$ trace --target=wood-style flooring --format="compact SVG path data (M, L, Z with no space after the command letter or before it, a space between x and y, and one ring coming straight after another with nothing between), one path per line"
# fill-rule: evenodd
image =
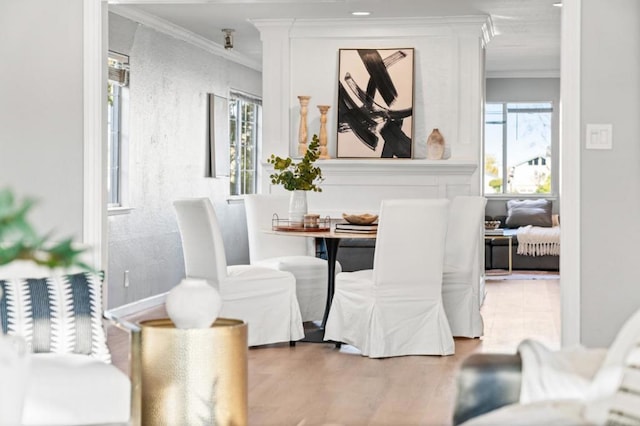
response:
M480 339L456 339L456 353L452 356L412 356L383 359L371 359L361 356L355 348L345 345L339 350L331 344L298 343L294 348L284 344L249 349L249 421L251 425L305 426L320 425L450 425L456 391L455 382L456 374L462 360L473 352L514 353L521 339L536 338L554 349L560 346L560 311L559 280L536 280L486 281L487 295L482 310L485 326L485 335ZM108 338L114 364L128 372L128 343L127 334L111 326ZM165 316L164 310L159 308L129 318L133 321Z

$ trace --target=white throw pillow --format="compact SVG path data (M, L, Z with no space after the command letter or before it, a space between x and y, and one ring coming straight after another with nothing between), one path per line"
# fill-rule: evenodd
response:
M105 362L110 362L110 355L106 342L106 337L102 320L102 273L81 272L81 273L35 278L18 278L0 279L0 287L5 295L0 300L0 321L3 332L23 337L32 352L75 353L89 355Z

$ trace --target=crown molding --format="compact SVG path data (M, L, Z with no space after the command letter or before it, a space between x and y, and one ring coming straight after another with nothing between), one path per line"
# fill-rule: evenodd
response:
M250 20L258 29L273 28L279 27L290 28L290 38L335 38L338 34L340 38L369 38L374 37L397 38L456 35L480 37L486 45L491 40L494 34L492 19L486 15L467 15L465 16L429 17L409 18L355 18L333 19L256 19Z
M118 15L154 29L159 32L163 33L202 49L212 54L255 70L261 72L262 70L262 64L242 54L224 49L222 45L213 42L203 37L165 20L153 15L128 6L110 4L109 11Z

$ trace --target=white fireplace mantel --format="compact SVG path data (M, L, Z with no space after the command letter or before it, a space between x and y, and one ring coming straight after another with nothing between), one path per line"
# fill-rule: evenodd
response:
M339 218L342 212L377 212L383 199L413 198L452 198L458 195L475 195L479 193L477 174L478 164L472 160L437 160L383 159L368 160L358 159L329 159L319 160L316 164L321 168L324 179L321 184L322 192L308 194L309 210L321 214ZM279 193L286 191L279 185L272 185L269 179L263 180L267 183L262 192L267 193ZM262 162L262 173L267 178L273 171L272 165Z
M471 175L476 170L477 166L475 160L436 160L414 159L327 159L325 160L318 160L316 164L322 169L323 173L327 173L344 176L347 175L358 175L370 173L374 173L384 175L450 175Z

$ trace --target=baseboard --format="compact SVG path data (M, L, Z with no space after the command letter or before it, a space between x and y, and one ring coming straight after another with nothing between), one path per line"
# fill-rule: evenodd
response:
M163 305L165 303L166 297L168 292L163 293L146 298L108 310L110 314L117 318L122 318L150 309Z

